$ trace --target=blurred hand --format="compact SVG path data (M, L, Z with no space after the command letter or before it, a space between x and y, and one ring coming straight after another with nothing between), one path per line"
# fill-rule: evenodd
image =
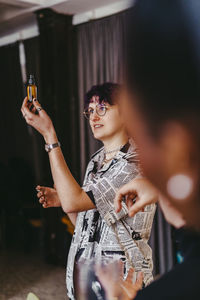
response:
M134 270L135 269L131 268L130 269L127 276L126 280L124 280L121 284L123 290L122 299L123 300L127 300L131 299L131 300L135 298L139 290L141 290L143 285L143 281L144 277L142 272L139 272L137 276L135 284L134 282L133 284Z
M179 210L173 206L173 204L165 197L166 196L160 195L159 200L159 204L166 220L166 221L172 225L176 228L180 228L186 225L186 221L185 221L184 217L180 211L181 210Z
M39 197L39 202L41 203L44 208L55 207L60 207L61 205L61 203L58 197L58 196L57 192L55 188L51 188L47 187L37 186L36 188L37 194L38 199Z
M119 262L114 262L102 267L103 266L96 266L96 274L106 293L107 299L108 300L114 298L114 297L119 298L122 300L126 300L133 299L136 297L138 291L142 288L143 282L143 273L139 272L135 283L133 283L134 274L134 270L132 267L129 271L126 279L124 281L123 278L123 269L124 265L121 261Z
M121 210L122 206L121 202L125 199L126 204L128 208L129 214L130 217L134 216L136 213L142 210L148 205L157 202L159 197L159 194L157 190L147 179L143 178L136 178L138 179L134 179L127 184L121 187L116 194L116 196L114 200L114 204L116 212L118 212Z
M33 101L31 105L33 106L32 110L31 111L29 110L30 106L30 104L28 101L27 97L26 97L23 102L21 109L21 111L27 123L28 124L35 128L37 131L45 137L49 132L54 131L53 123L48 115L41 106L39 102L35 99ZM37 114L35 113L38 112Z

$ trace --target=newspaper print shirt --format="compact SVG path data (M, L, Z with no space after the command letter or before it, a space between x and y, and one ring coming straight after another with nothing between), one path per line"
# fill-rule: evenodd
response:
M88 194L95 205L96 209L78 213L75 230L72 241L68 257L66 280L68 295L69 299L74 299L74 286L73 281L74 263L83 260L88 261L93 259L97 260L106 258L113 259L120 259L125 262L124 275L126 277L129 268L134 266L136 272L142 271L144 274L144 284L147 285L153 280L152 273L153 264L152 261L152 252L150 247L147 243L150 235L155 209L155 204L148 205L143 212L138 212L132 219L128 215L128 211L125 203L121 203L123 207L119 214L114 211L113 201L117 190L122 186L140 175L136 150L134 145L128 143L120 150L112 161L102 166L104 155L104 148L102 148L93 155L88 165L84 181L83 188ZM116 238L116 233L111 224L115 226L118 236ZM131 262L127 259L127 255L131 258ZM102 299L99 295L97 298Z

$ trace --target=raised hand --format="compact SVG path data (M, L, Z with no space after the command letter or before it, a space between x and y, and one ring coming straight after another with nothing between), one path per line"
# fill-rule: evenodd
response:
M27 97L26 97L23 102L21 109L21 111L27 123L28 124L35 128L45 139L50 135L55 135L55 132L53 124L50 118L43 108L41 106L39 102L35 99L33 100L32 107L33 107L31 111L30 110L30 104L28 101ZM54 142L56 142L55 136L54 138ZM37 115L36 113L37 111Z

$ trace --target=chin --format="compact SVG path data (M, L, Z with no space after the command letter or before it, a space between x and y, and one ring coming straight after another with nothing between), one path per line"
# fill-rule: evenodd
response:
M98 134L93 134L94 138L98 140L102 140L103 139L102 135Z
M102 140L101 141L104 139L104 135L102 133L98 132L93 132L93 137L98 140Z

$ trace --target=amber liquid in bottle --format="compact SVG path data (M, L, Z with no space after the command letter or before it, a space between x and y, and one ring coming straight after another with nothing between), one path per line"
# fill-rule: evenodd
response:
M31 103L32 103L32 102L34 98L37 99L37 87L35 83L35 79L33 75L30 75L29 78L27 88L27 94L28 102Z

